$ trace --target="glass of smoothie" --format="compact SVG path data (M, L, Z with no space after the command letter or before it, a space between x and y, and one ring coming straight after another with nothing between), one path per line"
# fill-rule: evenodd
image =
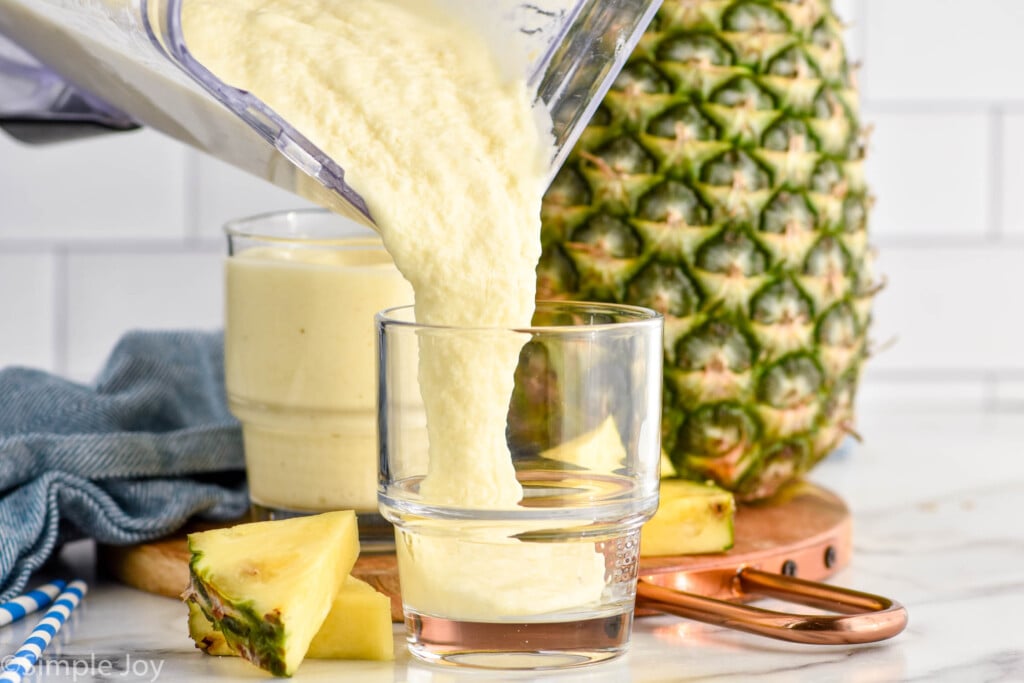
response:
M226 260L225 375L229 408L241 422L253 513L262 520L340 509L356 509L364 548L393 542L393 531L378 513L376 496L378 471L375 313L385 308L413 302L412 289L394 265L376 232L325 210L305 210L266 214L233 221L225 226L230 254Z
M382 311L377 318L380 365L381 513L395 525L397 559L409 649L419 660L462 667L535 670L576 666L608 659L626 651L630 637L636 589L640 527L657 508L659 475L662 342L662 318L652 310L620 305L570 302L539 302L529 328L513 329L450 327L417 323L413 306Z

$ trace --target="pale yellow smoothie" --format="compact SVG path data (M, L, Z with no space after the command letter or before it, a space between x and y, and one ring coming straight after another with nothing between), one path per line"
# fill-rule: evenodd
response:
M230 409L242 422L248 477L252 501L265 507L307 511L349 508L376 512L377 465L375 339L374 316L378 310L413 302L413 291L381 245L363 242L363 246L302 247L254 247L226 259L225 373Z

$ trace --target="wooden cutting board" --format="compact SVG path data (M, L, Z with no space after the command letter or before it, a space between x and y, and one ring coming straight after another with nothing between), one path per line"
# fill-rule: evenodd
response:
M733 579L737 570L746 567L818 581L826 579L850 562L852 526L848 508L837 495L812 483L798 482L786 487L771 500L760 504L739 506L736 515L734 547L729 552L702 555L641 558L639 574L660 585L716 598L739 601L749 598L738 592ZM187 532L213 527L197 525L168 538L132 546L101 546L99 553L100 566L111 576L130 586L152 593L177 598L188 584L188 552L185 536ZM391 598L393 620L403 621L397 568L394 554L363 554L357 562L352 574L366 581Z

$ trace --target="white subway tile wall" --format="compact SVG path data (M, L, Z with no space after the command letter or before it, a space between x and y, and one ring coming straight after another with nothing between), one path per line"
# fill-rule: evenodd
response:
M979 107L1024 99L1024 79L1018 78L1018 66L1024 58L1024 45L1020 40L1020 31L1024 24L1024 4L1016 0L859 0L852 9L864 27L864 94L867 100L912 103L929 107L939 103L956 107L969 105Z
M197 213L193 227L199 237L204 239L223 240L223 226L227 221L244 216L285 208L308 208L314 206L299 197L268 182L237 170L233 167L215 158L195 152L195 186Z
M70 253L67 258L65 283L67 302L66 334L68 342L61 352L65 372L72 377L89 378L98 370L107 354L124 331L134 329L219 328L222 322L223 296L223 257L218 249L196 249L180 246L159 247L129 247Z
M1000 211L1002 222L1002 228L1005 234L1017 238L1024 238L1024 112L1005 114L999 118L1001 125L1001 136L1000 147L997 151L1000 164L995 170L1001 174Z
M61 260L59 256L46 250L26 250L20 251L0 252L0 322L0 367L7 362L17 361L21 364L49 369L55 367L56 316L56 292L58 281L56 263Z
M187 191L186 162L191 152L154 131L139 131L44 146L25 146L0 132L0 240L52 241L56 244L124 240L180 240L185 238L192 198Z
M990 162L992 127L991 117L986 112L928 112L913 113L873 108L868 105L862 114L872 127L867 172L877 198L871 225L876 241L913 237L925 240L954 239L976 239L990 232L993 214L990 198L993 176Z
M870 361L861 392L862 404L895 408L921 402L936 409L1024 410L1024 314L1024 222L1024 79L1018 71L1024 60L1024 2L1011 0L833 0L849 27L848 52L864 64L858 75L863 91L864 123L873 126L868 174L877 201L871 229L879 252L879 271L889 283L878 299L873 335L878 355ZM0 365L26 364L85 381L94 376L118 337L130 328L217 327L221 321L223 221L246 214L309 205L298 198L152 132L144 131L46 147L25 147L0 134Z

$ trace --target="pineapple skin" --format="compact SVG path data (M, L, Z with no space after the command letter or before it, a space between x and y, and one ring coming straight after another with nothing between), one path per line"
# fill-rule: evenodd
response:
M877 289L867 237L867 216L872 200L863 181L864 135L858 123L858 97L842 43L842 26L827 0L666 0L547 193L543 207L543 254L538 270L538 298L611 301L652 307L666 316L662 444L681 478L713 481L745 501L767 498L786 482L806 472L853 432L854 398L867 345L872 299Z
M193 575L186 599L190 612L190 634L192 627L202 623L192 616L193 608L214 627L217 636L197 641L197 646L210 654L236 653L260 668L280 677L292 676L296 667L289 662L290 635L282 621L280 612L276 610L261 612L253 607L252 603L235 601L223 595L198 576Z
M187 602L189 612L188 619L189 635L196 647L208 655L219 656L237 656L238 653L229 646L223 635L204 614L196 602Z

